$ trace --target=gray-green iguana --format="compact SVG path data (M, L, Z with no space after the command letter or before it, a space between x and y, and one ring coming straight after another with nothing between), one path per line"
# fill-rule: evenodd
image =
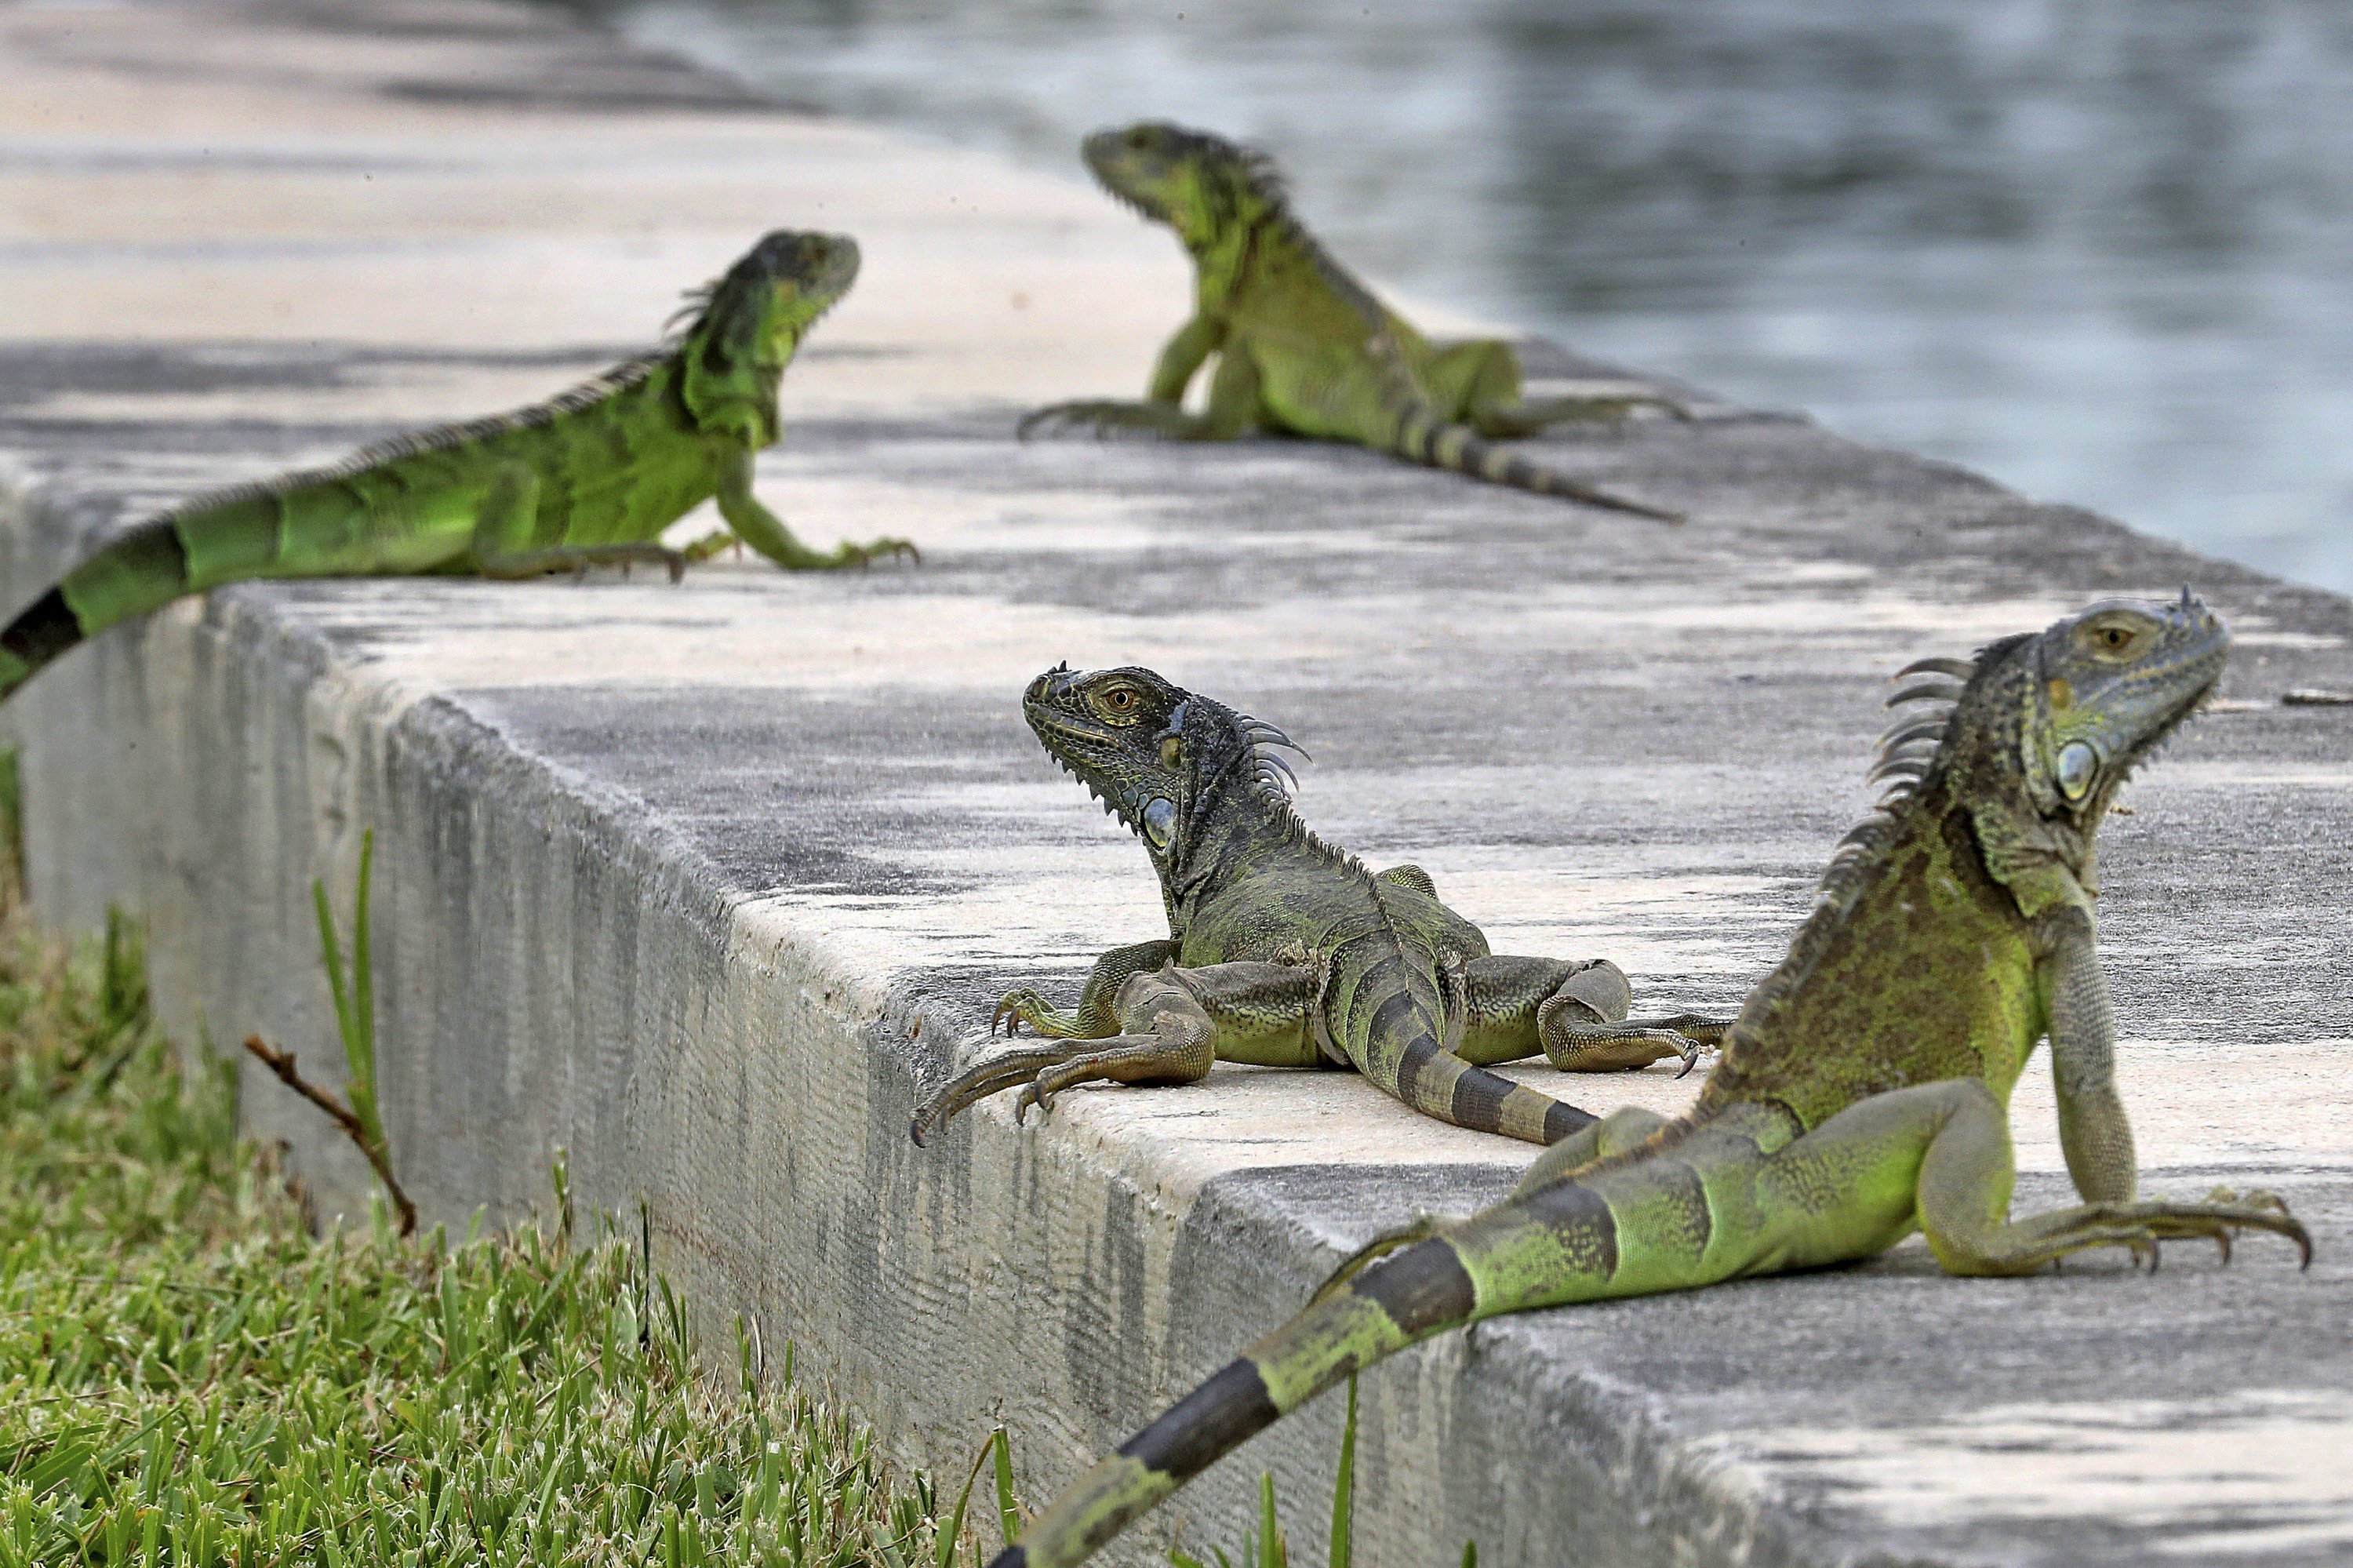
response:
M1375 1243L1348 1262L1304 1309L1170 1409L1039 1515L994 1568L1070 1568L1186 1480L1324 1389L1425 1337L1504 1313L1687 1287L1871 1256L1920 1229L1944 1267L1957 1275L2023 1275L2082 1249L2118 1245L2151 1257L2167 1238L2228 1239L2236 1227L2287 1235L2310 1262L2310 1237L2275 1198L2216 1192L2200 1202L2138 1200L2131 1131L2113 1082L2110 1004L2093 942L2094 833L2128 772L2207 696L2225 664L2226 629L2185 590L2179 603L2106 601L2038 633L1999 641L1973 662L1924 661L1897 697L1951 705L1895 726L1878 772L1898 780L1882 809L1846 839L1785 962L1750 995L1694 1111L1674 1122L1630 1107L1544 1152L1508 1199L1463 1221L1423 1223ZM2005 1101L2031 1053L2050 1037L2064 1154L2083 1205L2010 1220L2014 1170Z
M1593 1122L1591 1115L1484 1069L1542 1052L1565 1070L1629 1069L1678 1054L1688 1065L1730 1022L1686 1016L1623 1023L1632 997L1624 974L1606 961L1491 956L1481 930L1440 902L1428 874L1409 864L1377 874L1314 837L1295 814L1286 788L1292 771L1271 747L1297 749L1278 729L1134 668L1076 675L1060 667L1035 680L1024 695L1024 715L1049 752L1145 842L1160 880L1172 936L1112 950L1096 961L1074 1012L1060 1012L1027 988L1002 999L995 1020L1029 1026L1063 1043L1009 1052L971 1068L932 1097L913 1118L915 1141L976 1099L1020 1084L1019 1111L1080 1082L1192 1083L1218 1060L1292 1067L1351 1066L1412 1107L1454 1125L1550 1144Z
M686 566L738 538L786 569L840 568L914 549L891 537L820 553L803 545L752 493L754 454L779 439L779 378L805 333L852 284L860 260L855 241L839 235L779 230L767 236L695 301L691 321L664 346L546 401L513 412L388 439L327 468L297 472L208 493L126 531L0 630L0 699L89 635L187 595L243 579L447 573L511 579L640 561L666 565L674 581ZM715 493L727 529L679 552L656 542L665 527Z
M1564 419L1616 419L1646 404L1687 418L1681 406L1665 397L1637 394L1523 400L1521 366L1511 344L1495 339L1432 343L1385 306L1299 225L1271 164L1261 154L1211 134L1155 122L1095 132L1083 143L1084 160L1112 195L1175 230L1197 265L1195 313L1161 352L1145 403L1079 400L1039 408L1020 423L1022 436L1050 424L1132 430L1193 441L1229 440L1257 430L1356 444L1498 483L1667 522L1681 514L1619 497L1487 442L1530 435ZM1219 357L1203 415L1180 407L1188 383L1211 354Z

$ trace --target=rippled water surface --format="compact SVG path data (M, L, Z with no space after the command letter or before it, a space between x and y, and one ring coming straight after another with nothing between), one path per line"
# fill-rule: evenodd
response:
M612 25L799 101L986 146L1077 175L1076 139L1099 123L1162 115L1260 141L1280 156L1304 216L1343 256L1377 277L1760 404L1804 408L1847 434L1965 461L2036 496L2077 502L2283 574L2353 591L2353 9L2331 0L1662 0L1614 4L1432 0L1372 5L1295 0L1230 5L1067 0L940 6L902 0L589 0Z

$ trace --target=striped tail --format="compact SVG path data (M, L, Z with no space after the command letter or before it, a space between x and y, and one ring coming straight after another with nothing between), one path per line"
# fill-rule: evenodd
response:
M1657 1278L1662 1255L1621 1224L1608 1197L1576 1180L1558 1180L1400 1246L1405 1232L1364 1249L1303 1310L1177 1403L1054 1501L991 1568L1073 1568L1183 1484L1252 1436L1350 1375L1440 1332L1497 1315L1708 1282L1699 1272L1676 1279Z
M1409 461L1540 494L1562 497L1589 505L1671 523L1685 521L1683 514L1618 497L1482 439L1465 426L1439 421L1418 410L1408 410L1398 421L1390 450Z
M1398 1088L1399 1097L1418 1110L1459 1127L1549 1146L1592 1124L1599 1118L1583 1109L1551 1097L1447 1052L1426 1034L1411 1045L1401 1061Z
M1325 1295L1181 1400L1065 1491L991 1564L991 1568L1073 1568L1210 1464L1348 1375L1434 1334L1471 1322L1477 1304L1473 1280L1450 1239L1419 1242L1373 1264Z
M1435 974L1392 927L1360 936L1326 958L1318 1010L1324 1037L1362 1074L1420 1112L1453 1125L1542 1145L1556 1143L1596 1121L1593 1115L1466 1061L1453 1052L1471 1005L1461 967L1441 968ZM1383 895L1377 880L1372 885L1377 903Z
M380 567L383 551L365 525L365 503L340 481L340 470L283 476L211 493L141 524L110 542L0 630L0 702L51 662L90 636L185 596L227 583L269 577L351 575Z
M106 546L0 630L0 701L4 701L42 668L92 635L118 622L153 610L191 591L188 554L177 524L168 516L142 524Z

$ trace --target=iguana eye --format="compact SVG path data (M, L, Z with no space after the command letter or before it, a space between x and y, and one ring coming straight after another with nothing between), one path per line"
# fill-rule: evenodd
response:
M1142 705L1142 695L1132 687L1114 686L1098 694L1094 699L1094 705L1105 717L1123 722L1132 722L1138 716Z
M2108 653L2121 653L2134 647L2139 640L2139 630L2128 624L2113 621L2091 628L2092 641L2097 651Z

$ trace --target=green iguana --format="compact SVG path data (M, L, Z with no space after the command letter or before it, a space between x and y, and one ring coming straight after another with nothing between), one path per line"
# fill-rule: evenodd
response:
M1624 974L1606 961L1491 956L1482 931L1442 904L1424 870L1405 864L1377 874L1314 836L1293 810L1287 787L1295 776L1273 748L1297 749L1279 729L1135 668L1078 674L1059 667L1034 681L1024 694L1024 715L1049 752L1145 844L1160 880L1172 936L1112 950L1097 960L1073 1012L1058 1012L1028 988L1006 994L993 1018L1069 1043L1008 1052L973 1067L938 1092L914 1116L915 1142L972 1102L1021 1084L1018 1113L1071 1086L1092 1081L1167 1084L1198 1081L1217 1060L1290 1067L1351 1066L1406 1104L1448 1123L1550 1144L1593 1122L1591 1115L1484 1069L1542 1052L1564 1070L1622 1070L1680 1055L1687 1066L1730 1022L1687 1016L1624 1023L1632 995Z
M1161 352L1144 403L1082 399L1037 409L1019 423L1024 439L1041 425L1085 426L1195 440L1232 440L1254 430L1353 443L1504 485L1667 522L1682 514L1615 496L1489 443L1570 419L1616 419L1644 405L1689 418L1679 403L1653 395L1621 395L1523 400L1521 366L1512 345L1497 339L1432 343L1383 304L1300 225L1277 174L1265 155L1213 135L1156 122L1095 132L1083 143L1083 158L1111 195L1175 230L1197 265L1195 313ZM1180 407L1187 386L1209 355L1219 355L1205 414L1192 415Z
M1924 660L1894 698L1951 705L1894 726L1876 773L1898 780L1881 810L1845 840L1785 961L1749 997L1694 1109L1674 1122L1629 1107L1544 1152L1508 1199L1463 1221L1426 1221L1376 1242L1348 1261L1303 1310L1171 1408L1039 1514L994 1568L1070 1568L1217 1458L1352 1372L1436 1333L1502 1314L1863 1259L1921 1229L1940 1263L1957 1276L2021 1276L2084 1248L2122 1245L2153 1262L2161 1240L2204 1236L2227 1246L2234 1227L2287 1235L2310 1263L2310 1236L2275 1198L2216 1192L2200 1203L2137 1199L2133 1138L2112 1077L2113 1026L2093 935L2094 834L2125 777L2212 690L2226 660L2226 629L2185 590L2179 603L2105 601L2039 633L1998 641L1973 661ZM2084 1205L2010 1220L2014 1170L2005 1102L2030 1054L2049 1035L2065 1157Z
M663 564L676 581L685 566L740 539L786 569L838 568L915 550L892 537L818 553L804 545L752 493L754 454L779 439L779 377L806 332L852 284L860 261L855 241L839 235L779 230L767 236L715 283L690 297L692 320L665 345L543 403L501 415L391 438L327 467L235 486L196 498L130 530L100 550L0 630L0 700L86 637L185 595L247 579L454 572L510 580L604 565ZM714 493L728 528L679 552L656 542L665 528Z

